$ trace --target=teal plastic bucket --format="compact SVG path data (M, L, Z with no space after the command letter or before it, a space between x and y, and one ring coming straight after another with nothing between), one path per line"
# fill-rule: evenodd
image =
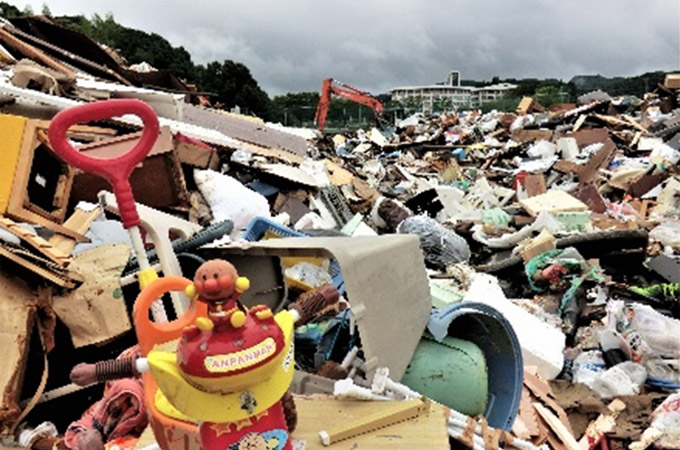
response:
M452 373L447 378L450 382L451 392L458 392L468 387L476 398L481 392L475 381L470 381L470 376L456 377L456 370L466 373L477 366L479 377L487 376L487 394L484 415L492 427L510 430L515 420L520 402L523 384L523 362L520 345L513 328L500 312L489 306L481 303L463 302L441 309L432 309L428 330L436 340L443 343L467 341L477 346L484 356L486 374L479 364L479 357L475 356L474 351L470 351L471 360L459 359L465 366L458 369L451 369ZM445 346L448 355L457 350ZM453 405L441 402L459 411L464 412ZM477 407L479 403L471 401L470 405ZM454 338L458 341L450 341L446 338Z
M469 416L483 415L486 409L488 394L488 373L484 352L473 342L446 336L442 342L438 342L430 335L426 333L417 346L410 364L401 381L412 389L434 400L450 407Z

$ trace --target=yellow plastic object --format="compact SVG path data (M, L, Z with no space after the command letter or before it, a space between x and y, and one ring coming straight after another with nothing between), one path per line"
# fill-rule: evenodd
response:
M18 161L26 123L26 119L22 117L10 115L0 114L0 153L2 156L2 162L0 165L0 215L6 212L14 179L15 169Z
M272 311L268 308L265 310L259 311L255 313L256 317L260 320L265 320L271 318L273 315Z
M143 289L154 281L158 279L158 275L153 268L149 267L149 268L142 270L138 272L138 277L140 288Z
M156 389L154 396L154 402L156 409L164 415L171 418L183 421L189 423L197 423L196 421L189 417L183 414L173 406L163 394L160 389Z
M244 277L238 277L235 284L235 288L237 292L242 293L249 289L250 287L250 282L248 278Z
M211 320L206 317L200 317L196 319L196 326L202 331L207 332L205 331L210 331L214 328L214 324Z
M197 291L195 285L192 283L185 288L185 293L190 299L194 300L197 296Z
M242 408L241 396L245 393L246 389L227 394L209 393L194 387L181 373L174 353L152 350L148 355L148 360L153 376L164 395L173 407L186 416L196 420L219 423L239 421L265 411L279 401L292 382L294 373L293 348L292 338L293 334L293 318L289 312L283 311L275 315L275 320L284 332L286 351L282 352L282 358L277 358L274 372L268 379L248 387L247 391L255 398L256 406L250 412ZM244 374L243 384L252 384L257 375L254 370ZM236 381L236 377L230 377Z
M245 314L241 311L236 311L231 315L230 319L231 325L235 328L240 328L244 326L246 322L246 318Z

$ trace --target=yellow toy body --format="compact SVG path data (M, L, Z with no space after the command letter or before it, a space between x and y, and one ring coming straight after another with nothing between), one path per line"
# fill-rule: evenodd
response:
M183 415L199 421L214 422L235 422L263 412L279 401L290 385L294 375L293 352L293 320L290 312L282 311L275 316L276 322L284 332L286 350L265 366L241 374L224 377L228 382L229 387L239 389L232 393L226 394L211 393L194 386L198 381L182 372L177 362L177 354L159 350L152 350L147 356L152 374L168 403ZM256 406L250 411L242 409L241 397L246 390L256 399ZM258 383L254 381L270 371L271 375ZM225 381L217 377L214 382L216 386ZM168 409L168 412L175 414L172 410Z

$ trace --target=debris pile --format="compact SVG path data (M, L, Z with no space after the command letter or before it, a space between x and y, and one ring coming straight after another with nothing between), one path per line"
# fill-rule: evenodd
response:
M680 448L677 430L680 381L680 75L673 75L642 98L610 96L598 91L579 97L577 103L548 108L525 97L514 112L458 111L408 117L386 128L327 136L312 130L292 129L212 108L195 89L148 66L139 74L86 37L44 19L30 18L0 27L0 334L6 359L0 370L0 427L4 444L32 448L131 448L162 439L172 450L180 438L153 436L155 405L145 434L148 384L131 377L103 384L101 370L82 379L70 370L79 363L102 363L137 352L132 307L149 273L190 278L205 259L230 260L251 283L239 301L249 307L265 305L273 311L292 309L304 319L295 330L295 381L298 427L291 436L299 448L320 448L325 441L347 440L373 448L389 448L391 440L374 432L383 427L414 448L553 448ZM161 125L148 152L129 178L140 225L124 225L127 206L102 177L67 163L56 150L50 123L56 113L101 99L139 99L151 107ZM148 122L131 114L82 119L67 130L67 143L91 158L120 158L145 139ZM186 292L174 291L151 309L156 320L180 318L192 300ZM188 448L199 448L196 432L181 435Z

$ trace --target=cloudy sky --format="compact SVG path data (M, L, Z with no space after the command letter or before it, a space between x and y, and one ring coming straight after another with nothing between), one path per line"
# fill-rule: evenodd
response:
M104 1L80 0L51 0L46 2L54 15L112 13L117 21L127 26L161 34L176 46L184 46L198 63L228 59L244 63L264 89L271 95L292 92L317 90L323 78L331 77L373 93L383 93L396 86L429 84L444 80L448 70L460 70L464 79L488 80L495 75L506 77L560 78L567 81L575 74L634 75L653 70L680 69L680 0L271 0L126 0ZM39 12L44 1L6 0L22 8L28 3Z

